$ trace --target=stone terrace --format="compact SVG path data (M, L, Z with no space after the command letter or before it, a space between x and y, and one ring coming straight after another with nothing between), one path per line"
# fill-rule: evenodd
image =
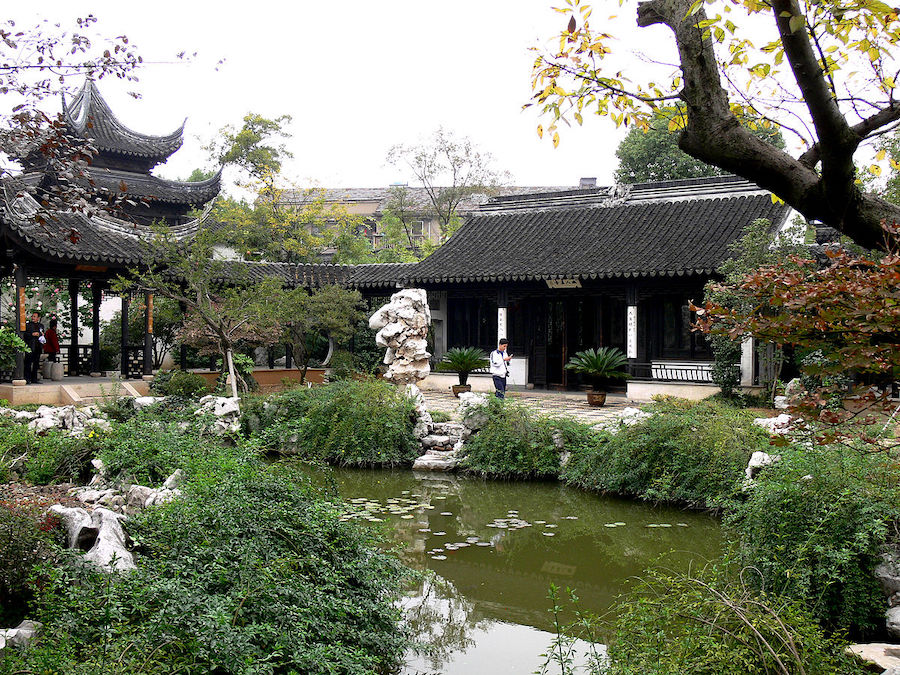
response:
M616 417L628 406L636 407L638 404L630 400L623 394L608 394L606 406L598 408L588 406L584 392L529 391L507 391L507 398L522 404L539 414L550 416L560 416L569 417L584 423L596 425ZM430 391L423 391L430 412L441 411L450 414L454 420L458 420L458 400L450 392Z

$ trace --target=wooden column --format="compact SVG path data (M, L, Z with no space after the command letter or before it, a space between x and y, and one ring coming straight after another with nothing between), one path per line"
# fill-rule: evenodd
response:
M267 357L268 367L271 371L275 366L274 360L275 361L274 349L270 346L267 350Z
M143 375L147 378L152 377L153 365L153 306L154 298L153 294L149 292L145 292L144 296L145 312L145 317L144 326L145 330L143 352Z
M120 349L121 353L120 362L120 371L123 379L127 378L128 374L128 362L127 355L130 338L128 325L129 321L130 293L127 292L122 295L120 316L121 324L121 332Z
M100 368L100 307L102 300L103 285L98 281L94 280L91 285L92 295L92 354L91 377L98 377L101 375Z
M16 329L20 337L27 341L25 333L27 317L26 319L25 290L27 282L25 271L21 265L16 265L14 273L16 292L15 307ZM16 353L15 367L13 377L13 384L25 384L25 356L23 352Z
M68 375L73 376L80 375L79 366L79 324L78 301L79 297L80 283L78 279L69 279L70 313L70 343L68 363Z
M285 368L289 370L292 368L292 358L293 356L292 351L292 347L290 344L286 344L285 347L286 352L285 359Z

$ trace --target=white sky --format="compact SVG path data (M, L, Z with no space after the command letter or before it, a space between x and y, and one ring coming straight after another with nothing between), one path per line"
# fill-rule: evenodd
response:
M559 149L536 136L537 111L520 109L530 98L530 69L534 56L527 48L545 42L563 27L563 17L549 9L555 0L351 0L328 2L260 0L235 4L164 0L153 2L63 2L48 0L18 9L19 28L27 28L43 17L70 25L73 17L91 12L99 18L97 29L107 35L126 34L148 62L137 85L104 78L99 88L123 123L144 133L167 133L188 117L184 147L157 173L171 178L186 177L193 168L209 164L202 147L224 124L238 124L249 110L268 117L292 115L290 147L296 158L284 168L293 180L328 187L379 187L395 181L413 181L411 176L384 163L388 148L397 143L417 143L440 125L472 140L495 157L497 167L508 170L518 185L575 185L582 176L597 176L600 184L610 183L616 166L615 149L624 133L606 119L588 118L583 128L564 129ZM636 35L643 49L657 41L669 62L675 57L672 36L663 28L633 29L634 16L621 17L627 33ZM191 64L175 62L174 54L182 50L199 53ZM605 4L597 1L592 24L599 28L598 12ZM126 94L135 88L143 97L136 101ZM606 2L611 11L618 11L618 3Z

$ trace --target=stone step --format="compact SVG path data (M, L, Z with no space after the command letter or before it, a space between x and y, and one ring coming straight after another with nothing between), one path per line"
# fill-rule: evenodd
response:
M438 435L459 436L465 427L461 423L449 422L444 422L440 423L432 423L433 434Z

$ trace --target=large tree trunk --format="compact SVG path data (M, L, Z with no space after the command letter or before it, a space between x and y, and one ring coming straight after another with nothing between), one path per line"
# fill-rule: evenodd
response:
M722 85L711 39L696 25L707 18L703 8L689 17L692 0L649 0L638 4L638 25L643 27L660 23L669 27L675 35L684 81L682 96L687 108L687 124L679 140L679 147L691 156L748 179L775 194L810 220L818 220L839 230L861 245L872 248L882 248L886 245L881 222L900 223L900 207L861 190L855 182L854 151L875 125L884 125L900 116L900 106L892 106L852 127L846 121L829 91L805 31L790 32L790 16L801 12L795 0L773 0L772 7L787 57L812 117L818 140L815 148L796 158L755 136L742 126L729 108L728 94Z

